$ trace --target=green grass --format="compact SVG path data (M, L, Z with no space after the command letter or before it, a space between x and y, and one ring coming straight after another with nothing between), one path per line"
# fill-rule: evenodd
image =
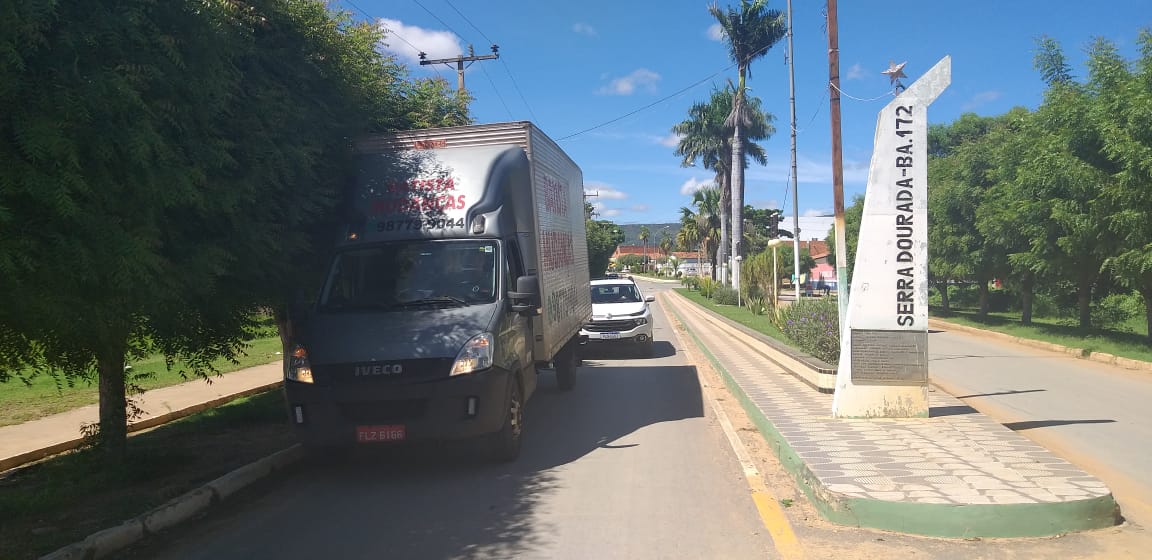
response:
M85 450L61 455L11 473L0 480L0 539L0 558L19 560L35 558L140 514L245 464L291 445L295 440L287 425L282 393L276 390L234 401L129 438L127 461L111 465L98 450Z
M54 376L42 373L29 376L30 385L15 378L0 384L0 426L13 425L99 402L96 379L57 380ZM199 378L194 376L184 377L178 372L184 365L177 362L172 372L167 370L162 354L153 356L131 363L130 377L135 378L135 383L146 390L174 385ZM213 364L222 374L253 366L269 363L280 359L281 343L278 335L256 338L249 342L250 346L236 364L223 360L218 360Z
M680 288L674 290L694 302L727 318L791 346L792 344L788 339L771 321L768 315L755 315L746 308L727 305L719 305L709 298L702 295L697 291Z
M1018 312L989 313L986 319L980 319L974 310L952 308L953 314L948 316L940 316L935 308L930 311L931 316L948 322L1002 333L1022 338L1047 342L1073 348L1078 348L1093 352L1101 352L1136 360L1152 362L1152 348L1146 336L1147 329L1141 318L1127 322L1119 328L1093 328L1085 330L1060 319L1045 317L1034 317L1032 325L1020 325Z

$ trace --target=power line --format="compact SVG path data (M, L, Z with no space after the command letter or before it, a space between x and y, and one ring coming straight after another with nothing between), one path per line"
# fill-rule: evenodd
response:
M465 37L458 32L438 16L426 7L418 0L412 0L414 2L447 28L450 31L457 36L463 39Z
M606 126L614 123L678 96L687 91L696 87L722 73L737 65L734 63L726 67L671 94L623 115L597 125L557 139L560 141L566 140Z
M480 68L492 86L495 93L507 112L510 120L515 120L513 115L508 106L499 92L494 82L490 76L483 65Z
M533 121L539 123L531 107L519 87L509 66L502 57L500 60L506 71L515 89L528 111ZM464 21L474 29L491 45L496 43L489 37L449 0L445 0L445 3L449 5ZM493 83L494 90L497 86ZM512 111L508 111L510 116ZM504 102L501 96L501 102ZM505 107L507 111L506 103Z
M675 97L711 79L720 74L739 65L734 62L726 67L694 83L663 98L616 118L558 139L558 141L563 141L606 126L638 113ZM744 60L751 60L761 52L769 49L775 45L769 44L748 55Z
M519 96L527 109L533 121L539 123L539 122L527 100L518 86L510 68L502 58L501 60L512 83Z
M366 11L351 0L344 0L345 2L353 7L366 17L370 21L375 21L375 23L387 31L390 35L394 36L418 52L422 52L422 50L407 40L392 29L380 22ZM432 68L441 79L444 79L438 68Z
M444 1L463 19L474 29L481 34L482 37L490 44L495 44L495 41L493 41L481 30L474 24L458 9L448 0Z
M844 92L836 85L829 82L830 86L843 96L858 101L867 102L871 102L895 95L892 91L879 96L869 99L858 98L850 95Z

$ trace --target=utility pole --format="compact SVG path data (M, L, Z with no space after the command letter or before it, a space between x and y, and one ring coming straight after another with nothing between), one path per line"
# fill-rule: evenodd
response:
M485 60L491 60L499 58L498 49L498 45L492 44L491 49L493 54L489 55L476 56L471 45L468 46L469 55L465 56L462 54L454 58L426 60L426 53L422 52L419 53L420 65L438 64L442 63L448 65L455 63L458 75L458 91L465 92L464 77L464 70L476 61Z
M837 282L838 318L841 331L845 328L849 289L847 278L847 267L848 257L846 245L846 231L843 183L839 66L837 0L827 0L827 26L829 49L829 89L831 132L833 192L834 200L834 224Z
M799 270L800 264L800 233L798 221L798 189L797 166L797 141L794 76L794 59L792 11L792 1L788 0L787 6L788 14L788 47L790 102L791 154L792 195L794 210L794 233L793 237L794 251L794 270L795 280L793 284L795 292L795 301L799 303L800 295L800 274Z

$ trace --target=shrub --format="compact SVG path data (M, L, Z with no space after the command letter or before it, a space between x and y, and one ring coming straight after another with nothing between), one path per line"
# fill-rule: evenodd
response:
M712 298L717 304L724 305L737 305L739 301L737 293L735 289L726 285L720 285L715 288Z
M716 287L716 282L708 277L701 277L698 281L698 288L701 294L705 297L712 298L714 292Z
M752 296L745 299L746 306L753 315L763 315L767 312L766 299L762 296Z
M816 358L833 365L839 362L840 345L837 302L831 299L802 299L778 310L778 327L795 345Z
M1132 294L1111 294L1091 306L1091 321L1094 326L1124 331L1131 331L1132 329L1124 324L1133 318L1143 315L1144 311L1144 300L1137 292Z

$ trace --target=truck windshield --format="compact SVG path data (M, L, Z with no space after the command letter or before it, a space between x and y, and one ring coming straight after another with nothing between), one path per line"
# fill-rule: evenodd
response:
M320 301L321 309L329 311L392 310L453 307L492 303L496 300L498 242L491 240L438 240L434 241L403 241L347 250L337 254Z

